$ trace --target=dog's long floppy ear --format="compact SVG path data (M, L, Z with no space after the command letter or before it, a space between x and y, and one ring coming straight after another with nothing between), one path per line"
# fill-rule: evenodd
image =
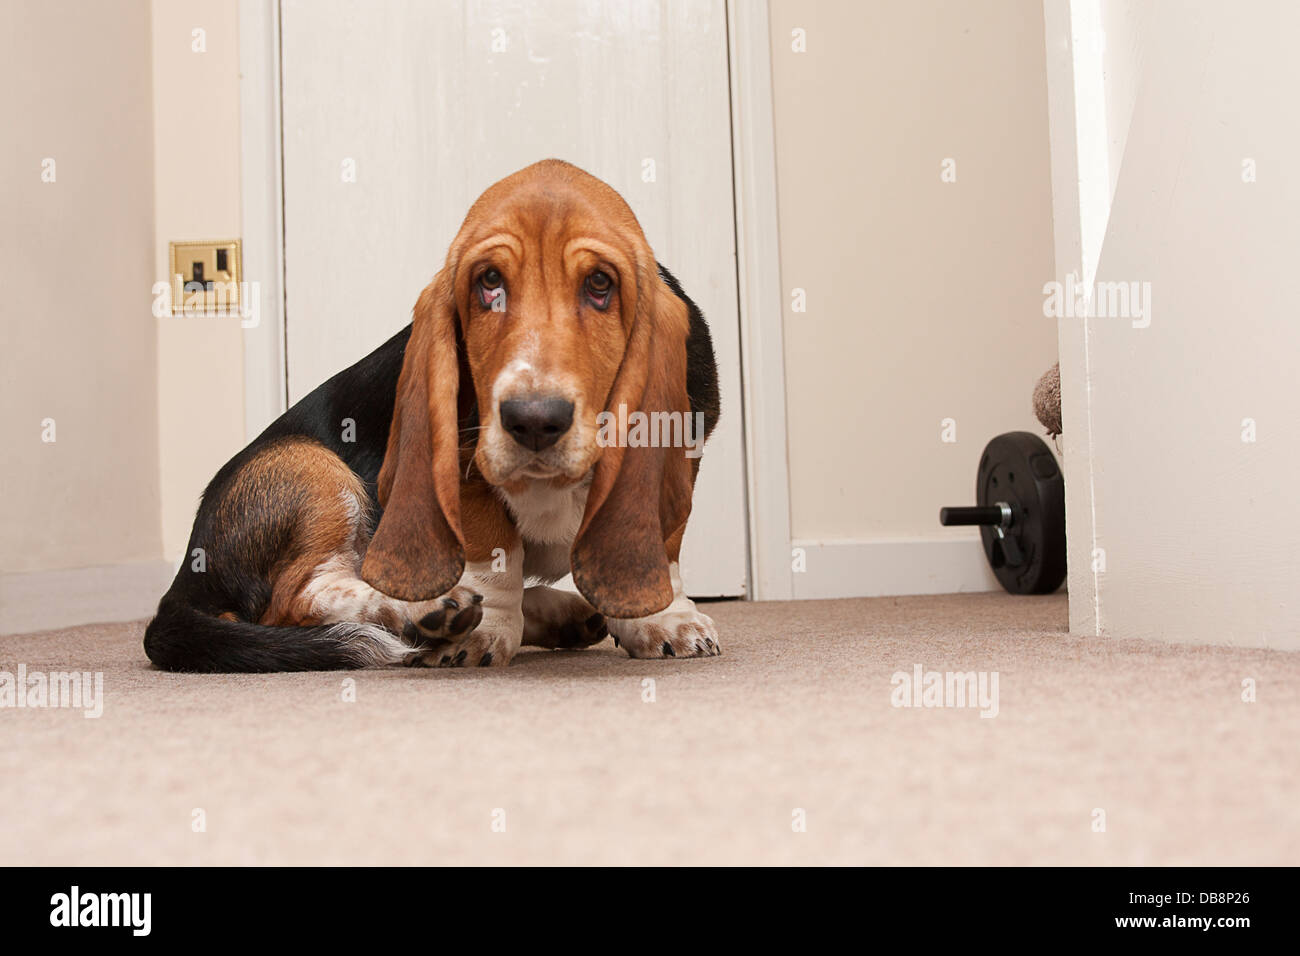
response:
M457 407L460 375L457 345L457 324L452 271L448 265L422 293L414 310L412 331L405 352L385 457L378 479L378 498L384 512L364 558L361 576L368 583L389 596L408 601L424 601L445 593L457 584L464 570L465 560L460 511Z
M614 618L643 617L664 609L673 598L665 541L686 522L690 509L695 467L680 442L670 447L653 447L638 441L635 447L624 447L621 441L604 448L589 490L585 512L571 555L574 581L580 591L601 613ZM615 422L626 420L636 411L644 413L645 436L663 437L653 413L671 412L682 427L672 434L702 442L704 436L690 431L691 416L686 387L686 343L689 321L685 304L660 279L652 256L639 257L634 321L606 409Z

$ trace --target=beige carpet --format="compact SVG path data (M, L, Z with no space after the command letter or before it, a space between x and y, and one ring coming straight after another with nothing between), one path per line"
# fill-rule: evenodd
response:
M727 653L709 661L636 662L607 644L582 652L525 651L508 670L401 670L304 675L182 676L154 671L141 652L142 623L92 626L0 640L0 670L103 670L105 711L98 720L70 710L0 709L0 864L508 863L727 864L1235 864L1300 862L1300 655L1069 637L1065 599L978 595L785 603L712 604ZM983 720L975 709L895 708L891 675L925 670L998 672L999 715ZM1241 701L1245 678L1255 679L1257 703ZM355 678L355 703L341 700L345 677ZM1105 812L1105 832L1093 832L1095 808ZM654 703L643 702L646 678L654 679ZM202 810L206 830L194 832L195 810Z

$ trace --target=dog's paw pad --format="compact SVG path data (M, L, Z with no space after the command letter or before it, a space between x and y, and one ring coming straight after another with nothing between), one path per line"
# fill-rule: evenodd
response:
M474 630L482 620L482 595L459 585L446 595L433 601L416 606L415 612L404 628L403 635L407 642L417 646L425 645L431 642L461 639Z

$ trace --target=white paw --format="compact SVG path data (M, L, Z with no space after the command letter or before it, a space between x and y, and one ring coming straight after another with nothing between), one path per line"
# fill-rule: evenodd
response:
M507 666L519 648L523 632L523 616L520 610L509 611L485 607L479 625L465 637L439 644L424 653L421 663L430 667Z
M404 639L413 646L418 646L446 640L460 640L477 626L481 620L483 596L470 588L460 585L433 601L404 604L407 619L403 632Z
M717 627L711 618L700 612L688 601L675 601L668 609L647 617L635 619L608 619L608 626L617 643L633 658L704 657L721 655L721 648ZM684 602L690 606L681 607Z

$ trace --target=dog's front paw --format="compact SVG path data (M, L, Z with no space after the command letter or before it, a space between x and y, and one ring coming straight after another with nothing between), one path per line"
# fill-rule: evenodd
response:
M617 643L632 658L705 657L721 655L721 648L717 627L710 617L698 611L692 603L687 607L676 606L681 602L674 601L674 606L647 617L634 619L608 619L608 626Z
M482 619L474 630L461 638L435 645L423 654L421 664L432 667L505 666L510 662L521 644L524 624L522 612L488 608L482 611Z
M482 606L483 595L466 586L457 586L441 597L427 602L409 605L408 618L401 634L408 644L417 647L426 646L440 642L462 640L477 627L483 616Z

